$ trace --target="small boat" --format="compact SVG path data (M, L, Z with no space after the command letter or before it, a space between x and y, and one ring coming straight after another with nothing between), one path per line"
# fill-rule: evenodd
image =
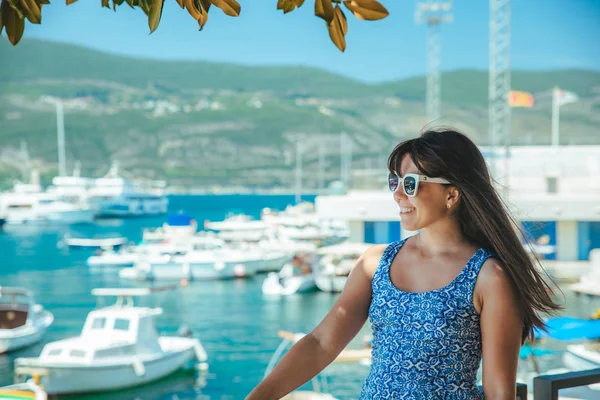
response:
M312 379L313 390L297 390L282 398L282 400L338 400L327 392L327 384L322 372ZM268 364L264 377L267 377L274 368L288 347L294 344L304 337L305 335L301 333L296 333L284 331L279 331L278 336L283 339ZM344 349L332 363L363 363L371 360L371 349L366 347L362 349Z
M72 248L99 249L116 249L124 245L128 242L128 239L124 237L95 238L79 238L75 237L65 236L63 240L64 244L69 247Z
M92 290L92 294L100 299L109 296L118 298L114 305L95 309L89 313L80 336L53 342L46 344L38 358L16 358L15 363L15 379L19 380L33 376L37 376L45 391L50 395L97 392L123 389L147 383L159 379L187 366L195 360L200 362L200 370L207 370L208 366L206 352L198 339L190 337L170 336L159 336L156 330L155 319L162 314L162 309L134 306L133 297L146 296L158 291L171 289L175 286L159 288L109 288Z
M20 349L31 345L39 341L52 323L54 319L53 314L46 310L40 305L35 303L32 293L27 290L22 288L6 287L0 287L0 354Z
M47 400L47 395L45 391L36 384L32 379L24 383L20 383L3 387L0 387L0 399L23 400Z
M344 242L339 244L320 248L317 253L322 257L319 262L315 272L316 285L321 291L337 293L341 292L345 286L349 274L360 256L371 246L370 244L355 242Z
M279 273L272 272L268 274L262 285L262 293L269 295L290 295L296 293L302 293L311 291L316 289L315 279L311 265L298 255L295 255L290 263L285 264Z
M119 251L115 251L112 247L107 249L101 249L97 250L96 254L88 258L87 261L88 266L93 267L97 267L101 266L108 267L132 267L139 258L141 254L122 247Z

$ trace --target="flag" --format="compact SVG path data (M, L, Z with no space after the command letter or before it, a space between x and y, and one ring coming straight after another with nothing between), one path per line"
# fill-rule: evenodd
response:
M577 102L579 99L577 95L575 93L559 89L555 89L554 91L554 95L557 102L558 106L560 106L571 103Z
M511 90L508 96L508 102L510 107L524 107L529 108L533 107L534 103L534 97L531 93L527 92Z

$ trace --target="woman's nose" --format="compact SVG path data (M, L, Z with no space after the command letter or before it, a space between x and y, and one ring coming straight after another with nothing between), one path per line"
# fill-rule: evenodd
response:
M400 184L397 189L393 192L393 195L396 200L402 199L406 199L407 197L402 186Z

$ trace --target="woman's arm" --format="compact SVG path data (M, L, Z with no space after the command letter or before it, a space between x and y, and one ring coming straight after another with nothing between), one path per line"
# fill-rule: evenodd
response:
M371 280L386 246L374 246L367 250L359 259L349 276L344 289L339 298L320 324L311 332L295 344L265 379L247 396L245 400L278 400L310 380L334 360L348 344L359 331L366 321L371 300Z
M481 324L483 360L483 387L486 400L514 400L516 396L516 378L519 354L521 343L523 322L516 298L510 280L496 259L488 259L484 264L481 270L477 281L476 293L481 293L478 297L481 307Z

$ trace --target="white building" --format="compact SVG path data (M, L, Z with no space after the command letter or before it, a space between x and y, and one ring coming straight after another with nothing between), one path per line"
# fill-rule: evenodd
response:
M587 260L591 249L600 248L600 146L569 146L559 147L537 146L513 147L507 163L503 157L496 159L496 180L509 189L505 198L513 214L521 223L531 239L536 240L543 236L549 239L549 244L555 246L556 252L545 258L565 260ZM347 194L318 196L316 200L316 210L319 217L350 220L351 240L373 243L385 243L406 237L412 233L402 229L397 207L386 185L387 171L381 167L381 190L351 191ZM488 156L486 149L482 148L484 155Z

